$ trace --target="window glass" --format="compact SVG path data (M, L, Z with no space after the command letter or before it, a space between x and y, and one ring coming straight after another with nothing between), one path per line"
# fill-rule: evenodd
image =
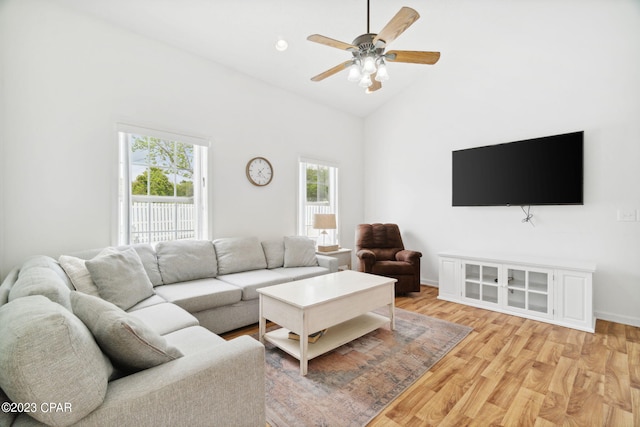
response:
M179 134L175 139L157 137L140 132L120 132L120 177L122 185L120 190L119 229L119 244L152 243L169 240L192 238L206 238L206 207L204 194L205 184L207 150L205 146L180 141Z

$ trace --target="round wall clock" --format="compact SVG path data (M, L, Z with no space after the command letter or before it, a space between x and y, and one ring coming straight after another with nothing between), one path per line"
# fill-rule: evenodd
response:
M257 186L264 186L268 185L271 181L273 177L273 169L271 164L266 158L262 157L256 157L248 161L246 168L246 175L249 181L253 184Z

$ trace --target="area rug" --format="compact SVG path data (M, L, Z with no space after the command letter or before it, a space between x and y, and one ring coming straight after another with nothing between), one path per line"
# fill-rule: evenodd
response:
M472 328L396 308L395 331L390 331L388 327L383 327L339 348L309 361L308 376L300 376L299 361L270 344L266 343L266 397L267 421L272 427L299 426L364 426L468 335Z

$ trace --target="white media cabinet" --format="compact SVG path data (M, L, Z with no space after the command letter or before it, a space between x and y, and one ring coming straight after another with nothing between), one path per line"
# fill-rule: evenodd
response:
M594 263L538 258L495 255L482 255L459 251L446 251L439 254L439 299L445 300L560 325L594 333L595 323L593 311L592 275L596 267Z

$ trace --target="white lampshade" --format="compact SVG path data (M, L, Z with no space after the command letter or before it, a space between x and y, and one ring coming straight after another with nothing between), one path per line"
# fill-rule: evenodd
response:
M362 77L358 84L361 87L366 88L372 85L372 81L370 75L365 73Z
M359 68L358 64L354 62L349 68L349 71L347 79L351 82L358 82L361 78L360 68Z
M379 82L384 82L388 80L389 80L389 76L385 62L381 62L378 68L375 80Z
M335 214L314 214L314 220L313 229L320 229L324 230L331 229L336 229L336 218Z
M363 65L363 69L364 73L371 74L372 74L376 71L375 58L374 56L366 56L364 59Z

